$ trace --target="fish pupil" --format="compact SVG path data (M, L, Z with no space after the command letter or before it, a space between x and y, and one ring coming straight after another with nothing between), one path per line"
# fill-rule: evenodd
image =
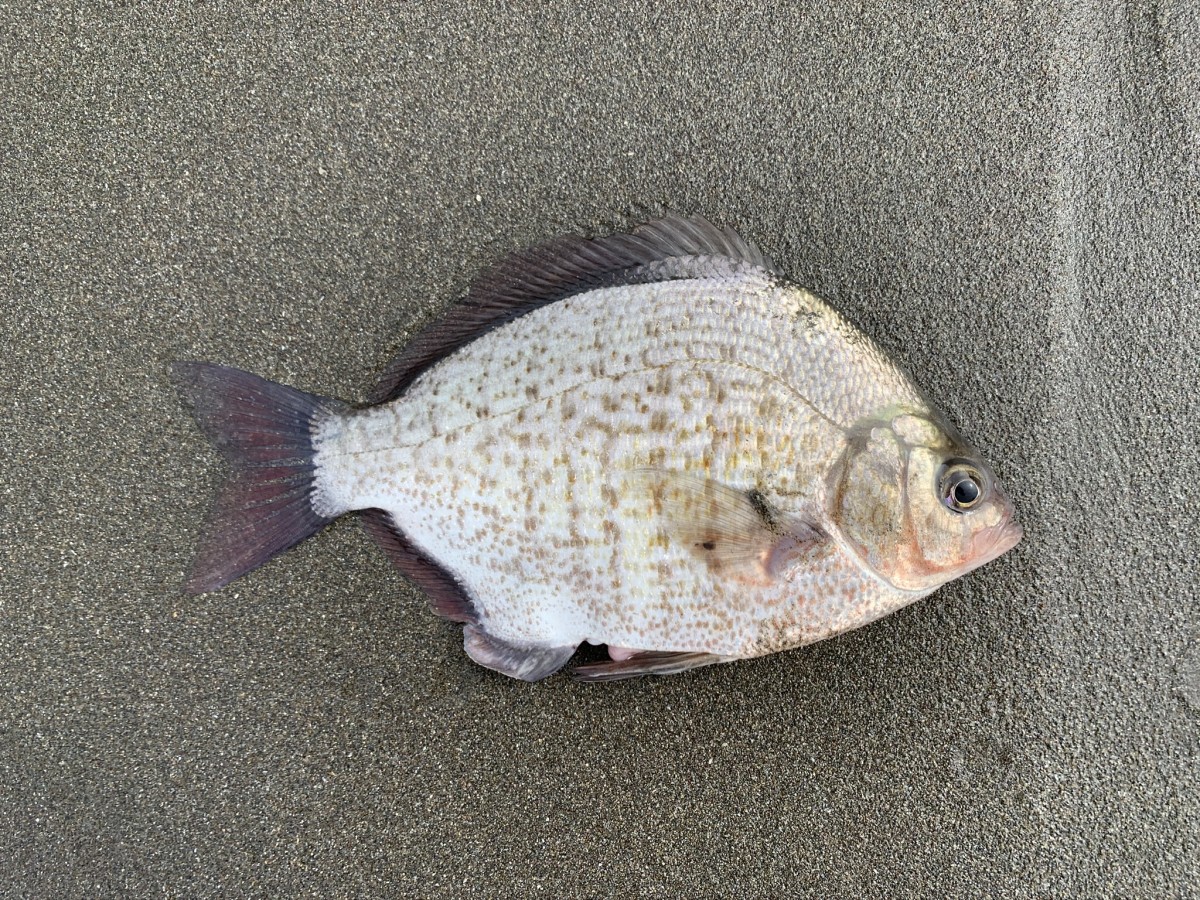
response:
M965 478L954 486L953 493L954 499L957 504L961 506L968 506L974 503L978 499L980 491L978 486L971 478Z
M938 485L939 495L943 503L952 510L959 513L965 513L979 503L983 498L985 484L982 474L972 465L965 461L951 460L944 463L939 476Z
M705 550L710 551L715 548L715 543L712 541L705 541L701 543L701 547Z

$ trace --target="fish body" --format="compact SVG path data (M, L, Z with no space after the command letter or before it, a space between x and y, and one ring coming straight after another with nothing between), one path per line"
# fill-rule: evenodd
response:
M300 538L340 515L368 509L368 526L403 570L430 592L436 611L465 624L465 649L478 663L529 681L556 672L582 642L607 645L613 660L576 669L584 679L607 680L757 656L821 640L885 616L1013 546L1020 537L1010 503L989 469L876 346L820 299L788 281L749 243L700 219L671 218L595 242L568 238L512 257L482 278L466 301L418 340L390 371L372 407L354 410L288 390L288 444L257 462L288 489L283 499L263 503L262 487L230 490L192 584L197 589L218 586L282 548L270 546L247 558L265 529ZM221 381L234 371L191 364L180 369L200 420L239 466L235 485L253 481L228 423L260 423L265 413L240 414ZM279 459L303 462L300 472L279 473ZM255 385L265 408L278 385ZM264 527L253 510L276 509Z

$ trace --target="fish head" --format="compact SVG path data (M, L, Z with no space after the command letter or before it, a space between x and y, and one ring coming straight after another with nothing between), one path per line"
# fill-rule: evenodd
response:
M1015 547L1024 532L1015 519L1013 503L986 462L962 441L952 427L927 412L900 411L861 422L851 429L845 451L830 475L827 515L847 548L861 563L898 590L929 591L992 560Z

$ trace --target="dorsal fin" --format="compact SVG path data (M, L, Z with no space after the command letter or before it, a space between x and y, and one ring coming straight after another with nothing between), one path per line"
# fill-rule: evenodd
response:
M465 299L451 308L444 317L421 332L389 366L368 401L374 405L399 397L418 376L436 362L485 333L542 306L588 290L618 285L726 275L753 270L777 273L769 258L730 228L719 229L700 216L671 216L642 225L631 232L590 239L566 235L534 248L513 252L478 277Z

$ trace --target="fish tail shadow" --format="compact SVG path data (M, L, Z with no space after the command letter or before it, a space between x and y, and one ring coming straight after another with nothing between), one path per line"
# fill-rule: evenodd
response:
M170 370L181 399L190 404L196 421L233 468L214 506L207 535L184 588L191 594L217 590L322 529L333 519L316 513L311 499L316 475L313 440L313 427L325 418L347 409L339 402L277 384L238 369L200 362L175 362Z

